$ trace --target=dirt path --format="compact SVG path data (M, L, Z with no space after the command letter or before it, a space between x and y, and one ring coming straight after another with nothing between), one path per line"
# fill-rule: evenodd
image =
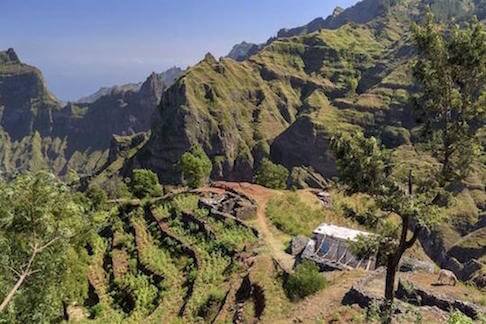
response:
M272 256L286 272L291 272L295 261L293 257L283 251L283 242L275 236L273 232L266 216L266 206L268 202L276 193L275 191L255 184L245 183L217 182L214 186L229 188L246 195L253 199L257 202L257 208L255 226L262 236L270 250Z
M302 322L304 323L313 322L317 319L325 318L334 312L341 306L342 298L351 287L352 285L366 274L364 271L338 271L336 272L329 272L326 276L329 282L329 286L316 294L308 297L301 302L293 309L291 313L293 317L290 322L298 323Z

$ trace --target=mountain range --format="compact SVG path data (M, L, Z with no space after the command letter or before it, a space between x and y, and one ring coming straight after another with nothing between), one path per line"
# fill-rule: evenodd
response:
M103 88L92 95L74 102L62 103L47 89L41 72L36 68L22 63L13 49L0 53L0 135L2 139L0 143L0 171L9 174L20 171L47 168L61 176L71 170L84 174L89 174L106 163L110 146L114 135L130 135L149 130L163 91L170 86L184 72L178 68L172 68L163 73L152 73L143 83Z
M76 173L84 179L98 183L131 175L134 169L148 169L154 171L163 185L180 185L183 178L178 163L182 155L195 147L200 147L212 161L211 181L252 182L263 158L282 165L290 172L288 187L315 187L337 176L336 162L330 150L330 142L334 135L358 130L377 138L389 149L396 166L393 171L405 184L408 174L407 164L413 165L418 179L427 179L437 165L437 160L419 146L420 126L413 112L413 96L418 90L411 72L416 55L411 34L411 24L422 20L425 8L430 7L438 19L463 24L475 16L484 24L486 17L486 0L364 0L349 8L336 8L328 18L318 18L303 26L281 30L264 44L241 43L236 45L226 57L216 58L209 52L201 61L185 70L172 68L162 73L153 73L143 82L103 88L89 96L64 104L48 90L39 69L23 63L12 48L0 53L0 176L10 177L18 172L47 169L60 176ZM484 242L486 207L486 159L484 155L473 163L473 170L464 182L449 190L455 197L448 211L451 221L440 225L438 230L420 237L423 248L434 261L469 279L481 268L485 277L486 252ZM480 134L483 149L486 144L486 128L483 122Z

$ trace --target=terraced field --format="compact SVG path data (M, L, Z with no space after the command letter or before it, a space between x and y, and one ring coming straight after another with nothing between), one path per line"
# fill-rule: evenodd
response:
M204 205L200 202L207 193L178 193L165 198L143 203L131 202L119 202L119 206L113 209L111 219L103 230L91 238L88 248L91 260L89 273L90 295L84 306L89 310L89 318L85 322L112 323L146 322L150 323L197 322L232 321L247 299L251 298L254 290L250 284L250 297L243 292L248 284L248 276L258 249L258 232L233 215ZM251 306L244 315L249 318L261 317L262 307ZM213 202L221 198L212 196ZM261 290L258 296L264 296Z

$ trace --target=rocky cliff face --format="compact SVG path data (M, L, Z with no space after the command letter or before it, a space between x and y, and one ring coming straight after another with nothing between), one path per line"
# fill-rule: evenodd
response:
M232 49L228 55L228 57L233 59L237 61L243 61L249 58L255 54L258 53L259 50L263 48L263 45L259 45L252 43L242 42L242 43L235 45Z
M20 139L30 134L35 130L39 130L43 134L49 133L52 127L53 122L52 117L53 113L61 108L61 104L46 88L41 72L37 69L22 63L12 48L4 52L0 52L0 125L10 136L14 140Z
M410 41L410 24L421 16L425 7L421 0L365 0L348 9L337 8L330 17L317 19L305 26L280 31L277 38L270 39L265 46L243 43L235 46L229 56L235 60L224 58L218 61L210 55L189 70L163 95L158 116L152 129L152 136L140 153L127 163L126 170L136 167L146 167L157 171L162 180L176 183L181 179L175 166L181 155L193 145L200 145L212 159L214 166L213 179L251 180L261 158L267 156L289 168L298 167L309 167L328 177L336 176L336 168L328 149L330 137L339 132L360 129L369 135L380 137L389 148L411 144L411 131L415 124L410 104L410 96L415 90L412 80L410 60L415 56ZM469 16L480 11L482 0L478 0L466 12L464 1L458 1L458 6L446 6L449 15L462 19L465 11ZM430 4L438 16L443 12L444 0L431 0Z
M183 72L179 68L173 68L164 73L150 75L146 81L135 86L122 86L99 92L85 103L69 103L63 106L47 89L40 71L36 68L22 63L12 48L0 53L0 129L2 133L2 145L0 155L0 171L7 173L26 169L31 170L46 168L62 175L70 168L87 174L105 163L113 135L129 135L150 130L153 116L162 94Z
M412 77L399 67L413 55L407 49L407 44L396 36L396 30L379 29L371 25L349 25L333 30L323 30L297 37L276 39L249 59L240 63L224 58L218 61L210 55L185 73L162 97L158 120L154 125L151 138L145 147L126 165L126 170L137 167L154 169L164 181L177 182L180 178L175 166L181 155L193 145L200 145L212 159L214 166L213 179L252 180L254 171L262 157L267 156L289 168L300 166L311 167L329 178L337 174L334 162L328 151L329 138L337 132L353 129L361 129L381 135L383 128L391 124L399 128L405 126L411 114L407 109L407 92Z

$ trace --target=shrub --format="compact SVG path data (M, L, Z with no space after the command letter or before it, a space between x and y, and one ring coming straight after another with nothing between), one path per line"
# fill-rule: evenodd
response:
M211 318L217 314L218 307L219 307L224 300L225 298L225 293L222 291L218 290L214 290L209 293L209 294L205 302L201 305L200 306L198 311L198 315L206 320Z
M256 173L255 180L256 183L269 188L276 189L286 189L287 180L289 176L289 172L284 166L276 164L267 159L263 159L259 168Z
M135 169L133 173L131 180L129 184L129 189L132 194L138 198L144 198L148 196L157 196L162 194L162 189L159 183L157 175L153 172L149 170L143 169Z
M205 153L200 147L196 146L188 152L184 153L181 157L179 161L179 166L181 170L184 181L188 186L192 188L196 188L201 186L207 182L211 173L212 169L212 165L211 161Z
M472 324L473 322L471 319L459 311L456 311L452 313L447 322L449 324Z
M126 183L121 177L115 176L103 183L103 188L107 195L109 199L129 198L131 195L130 191Z
M290 274L284 286L288 297L292 300L298 300L315 293L327 286L327 281L323 275L319 272L319 268L313 263L309 261L305 261L296 267L294 274Z
M106 192L97 185L93 185L87 190L86 194L87 198L89 198L91 205L94 210L97 210L104 209L106 205L108 198Z

